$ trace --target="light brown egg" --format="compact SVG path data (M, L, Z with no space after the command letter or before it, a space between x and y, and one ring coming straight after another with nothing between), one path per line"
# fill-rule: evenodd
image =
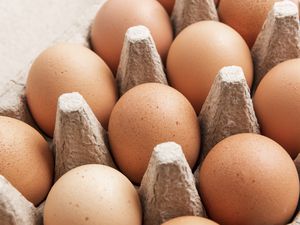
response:
M172 13L175 2L175 0L158 0L158 2L160 2L164 8L165 8L169 15L173 14Z
M232 27L241 34L241 35L246 41L249 47L251 48L255 42L258 35L261 30L267 16L272 7L277 0L262 0L258 1L248 0L219 0L218 11L220 21ZM299 5L298 0L290 0L293 2Z
M300 134L300 78L300 59L292 59L277 65L277 66L270 70L262 80L259 85L253 98L256 115L261 128L262 134L266 135L280 144L288 151L292 158L296 158L300 151L300 144L299 140Z
M23 122L12 118L0 116L0 174L2 175L26 198L36 206L45 199L51 187L53 179L53 168L54 166L53 157L47 143L44 139L35 129Z
M181 145L186 158L191 168L195 165L199 152L200 144L200 130L197 118L192 106L184 96L174 89L166 85L155 83L145 83L131 89L122 96L113 109L109 123L109 140L112 153L117 164L122 172L132 181L136 183L140 183L149 161L154 147L162 142L173 141Z
M208 219L202 217L194 216L181 216L183 217L178 217L170 220L162 224L163 225L218 225L218 224Z
M97 224L114 225L120 224L137 225L142 225L142 212L139 198L137 192L134 187L126 177L118 171L110 167L102 165L91 164L75 168L63 175L53 186L46 200L44 211L44 225L93 225Z
M179 34L171 45L167 60L167 66L168 78L171 85L185 95L192 104L197 114L199 113L214 80L221 67L234 65L242 67L249 87L251 87L253 78L253 69L250 51L246 43L238 33L228 26L219 22L209 21L202 21L189 26Z
M117 70L125 34L128 28L138 25L144 25L149 29L154 40L158 51L163 61L166 59L169 48L173 39L173 32L169 16L162 6L155 0L108 0L101 8L97 14L91 30L91 42L94 50L109 66L115 74Z
M294 162L283 148L278 144L272 140L264 136L255 134L238 134L225 139L217 144L209 153L205 159L200 170L200 192L206 211L211 219L223 225L247 225L266 224L270 225L281 224L288 224L296 209L299 196L299 180L297 171Z
M92 51L80 45L72 44L58 44L47 49L38 56L34 62L30 70L26 86L26 91L27 101L31 112L35 120L39 126L47 135L52 136L54 131L58 97L64 93L73 92L79 92L85 99L102 125L106 130L111 111L117 99L117 93L116 84L113 76L107 65Z

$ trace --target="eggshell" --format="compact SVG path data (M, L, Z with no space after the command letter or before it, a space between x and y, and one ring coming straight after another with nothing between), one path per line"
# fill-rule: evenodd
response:
M264 136L255 134L246 133L232 136L220 142L209 152L202 165L199 178L200 192L204 205L210 218L223 225L235 224L238 225L266 224L270 225L281 224L288 224L296 209L299 196L299 180L297 171L294 162L282 147L272 140Z
M261 30L267 16L272 7L277 0L262 0L258 1L248 0L219 0L218 12L220 21L232 27L241 34L241 36L245 39L247 43L250 48L252 47L258 35ZM293 2L299 6L298 0L290 0Z
M267 73L260 83L253 98L255 111L260 125L262 134L266 135L280 144L288 151L292 158L296 158L300 150L300 144L299 140L300 134L300 78L300 59L292 59L279 64Z
M189 26L178 35L172 44L170 48L167 60L167 66L168 78L171 85L185 95L192 104L197 114L199 113L214 80L221 67L234 65L242 67L249 87L251 87L253 78L253 68L250 50L245 42L239 34L227 25L213 21L202 21Z
M44 213L44 225L65 225L69 224L76 225L93 225L97 224L114 225L120 224L137 225L142 225L142 214L140 202L137 192L134 187L126 177L118 171L110 167L102 165L91 164L78 167L64 174L54 185L49 193L45 204Z
M249 47L251 48L255 42L256 38L259 33L266 18L268 13L276 0L265 0L261 1L245 0L221 0L219 4L218 11L220 21L225 23L237 30L246 41Z
M159 54L164 61L165 61L169 48L173 39L173 32L169 16L162 6L155 0L109 0L102 6L97 15L91 29L91 42L94 50L109 66L114 73L116 73L119 62L125 34L128 28L139 25L144 25L149 29L154 40Z
M57 105L58 98L61 94L71 92L79 92L85 99L102 125L106 130L111 111L117 99L117 93L116 84L112 74L107 65L92 51L80 45L72 44L58 44L47 49L38 56L31 67L27 81L26 90L27 101L31 112L35 120L40 127L47 135L52 136L54 131Z
M160 2L164 8L165 8L169 15L171 15L171 13L172 13L175 2L175 0L158 0L158 2Z
M140 183L149 161L154 147L163 142L173 141L181 145L186 158L191 168L193 167L198 157L200 145L200 130L196 115L191 105L185 97L173 88L159 83L147 83L135 87L131 89L122 96L113 109L109 123L109 140L113 156L121 171L132 181L136 183Z
M37 206L41 201L45 199L52 185L54 165L52 154L48 147L47 143L44 139L35 129L23 122L9 117L0 116L0 174L4 176L17 190L23 194L23 196Z
M170 220L162 224L163 225L216 225L218 224L208 219L202 217L192 216L181 216L183 217L178 217Z

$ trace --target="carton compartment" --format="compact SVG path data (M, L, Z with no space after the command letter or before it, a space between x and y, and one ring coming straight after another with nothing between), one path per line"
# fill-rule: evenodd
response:
M201 202L196 183L199 169L202 161L212 147L221 140L234 134L245 132L260 133L259 127L252 104L251 93L247 85L242 69L236 66L229 66L220 69L199 115L202 146L197 170L193 173L187 163L180 146L173 142L161 143L154 148L148 167L140 186L136 187L139 193L143 208L145 225L158 225L169 219L183 215L189 215L206 216L205 210ZM66 93L59 97L58 102L54 138L48 140L49 144L55 155L55 180L71 169L84 164L95 163L107 165L116 168L110 154L106 131L101 125L84 99L79 93ZM252 49L252 55L254 63L254 91L266 72L279 63L286 60L299 57L299 28L298 9L294 4L288 1L276 2L269 14L264 25ZM147 82L156 82L167 84L167 80L162 63L149 30L143 26L137 26L128 29L124 41L119 68L116 77L120 95L136 85ZM6 225L42 225L43 203L37 208L23 197L4 177L0 175L0 212L1 224ZM30 67L29 63L18 76L7 85L0 88L0 115L16 118L36 127L26 104L25 88L26 78ZM171 18L174 28L174 33L177 34L188 25L201 20L219 20L213 0L177 0ZM81 16L78 21L55 42L63 42L80 43L90 48L89 37L90 26L101 4L90 7L89 13ZM300 224L300 213L298 213L291 224ZM300 172L300 156L294 162Z

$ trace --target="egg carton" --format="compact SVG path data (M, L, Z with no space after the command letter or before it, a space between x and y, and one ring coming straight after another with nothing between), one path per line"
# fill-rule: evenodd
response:
M173 142L161 143L154 148L149 164L140 186L136 187L140 196L144 214L143 219L143 225L158 225L169 219L183 215L207 216L196 187L197 175L201 162L212 147L221 140L233 134L244 132L260 133L259 126L255 114L250 93L242 69L236 66L229 66L221 69L216 77L208 96L199 115L202 146L198 167L193 174L183 154L181 146ZM80 93L66 93L59 97L58 102L54 138L49 141L55 156L55 180L71 169L84 164L95 163L103 164L116 168L109 151L107 134ZM252 52L255 68L254 89L267 71L279 63L288 59L299 57L299 34L298 11L295 5L288 1L276 2L270 12L253 48ZM167 80L162 63L149 30L143 26L137 26L129 29L126 33L119 66L116 77L120 94L139 84L147 82L156 82L167 84ZM4 225L43 225L43 209L44 203L36 207L22 196L4 177L0 175L0 222ZM34 125L26 103L26 97L24 92L26 79L30 66L29 64L15 81L0 89L0 115L13 117ZM173 13L171 17L175 33L179 33L183 29L190 24L202 20L218 20L217 12L212 0L176 0ZM89 47L89 35L90 25L98 10L102 4L91 7L77 23L55 42L66 42L79 43ZM291 224L300 224L300 213L299 213ZM296 167L300 172L300 156L295 161Z

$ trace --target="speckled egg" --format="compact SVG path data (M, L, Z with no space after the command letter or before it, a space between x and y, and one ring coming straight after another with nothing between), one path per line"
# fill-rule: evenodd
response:
M198 157L200 146L200 130L198 120L193 108L189 102L184 96L174 89L166 85L155 83L146 83L138 86L131 89L122 96L115 106L112 112L108 128L111 151L116 162L120 169L129 179L135 183L140 183L149 161L154 147L163 142L173 141L182 146L186 159L192 169Z
M284 149L274 141L264 136L256 134L245 133L231 136L218 143L208 154L204 160L200 170L199 183L200 192L206 211L211 219L223 225L247 225L266 224L270 225L285 224L289 222L295 211L297 206L299 195L299 177L294 162Z
M53 186L46 200L44 211L44 225L93 225L97 224L114 225L120 224L137 225L142 225L142 213L140 201L137 192L134 187L126 177L118 171L110 167L102 165L91 164L78 167L69 171L60 178Z
M45 50L36 58L31 67L26 84L26 95L28 104L31 112L35 120L41 129L49 136L53 136L57 107L57 101L59 96L65 93L72 92L79 92L85 99L102 125L106 130L111 111L117 99L117 90L114 78L110 70L103 60L92 51L84 46L75 44L57 44Z
M49 148L47 143L43 137L35 129L23 122L9 117L0 116L0 174L4 176L22 195L36 206L45 199L51 187L53 182L54 162L52 153Z

